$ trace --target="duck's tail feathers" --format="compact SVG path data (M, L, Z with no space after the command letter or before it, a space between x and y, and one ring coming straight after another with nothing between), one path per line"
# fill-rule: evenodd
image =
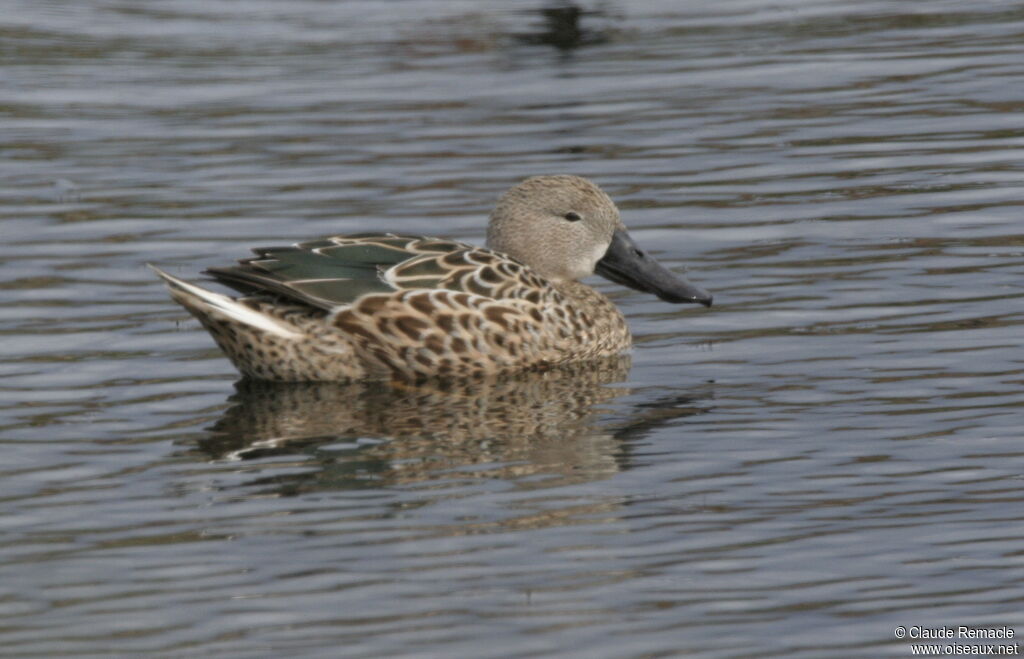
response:
M146 265L167 283L170 294L173 299L199 318L213 316L223 320L233 321L288 339L298 338L302 335L281 321L258 311L233 298L200 287L173 276L150 264Z

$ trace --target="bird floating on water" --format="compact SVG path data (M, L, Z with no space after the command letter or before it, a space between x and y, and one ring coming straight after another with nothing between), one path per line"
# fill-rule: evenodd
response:
M197 318L242 375L262 380L285 381L339 381L473 376L541 369L618 355L631 346L631 336L623 315L608 298L579 280L595 273L628 287L653 294L669 303L697 303L710 307L713 296L667 270L632 241L612 200L596 184L575 175L529 177L503 194L490 215L486 248L438 238L382 233L336 236L283 247L255 248L255 255L233 266L208 268L205 273L243 295L237 298L213 292L151 267L167 283L171 297Z

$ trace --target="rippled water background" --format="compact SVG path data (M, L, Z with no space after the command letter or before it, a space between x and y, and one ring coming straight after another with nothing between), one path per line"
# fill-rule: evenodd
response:
M422 656L910 656L895 625L1009 627L1024 635L1024 368L1020 343L1024 326L1024 8L1014 2L594 2L567 4L446 2L12 0L0 15L0 214L0 407L0 641L11 655ZM170 301L143 264L156 261L184 277L244 255L249 246L384 228L481 241L485 214L496 195L525 175L557 171L591 176L617 200L638 241L716 294L715 308L673 307L599 280L629 315L637 340L632 371L517 383L490 391L400 391L347 387L235 388L235 374L200 327Z

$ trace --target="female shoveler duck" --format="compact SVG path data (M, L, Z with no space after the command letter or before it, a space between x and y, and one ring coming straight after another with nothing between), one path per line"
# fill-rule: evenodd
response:
M388 234L364 234L332 237L291 246L254 249L256 256L231 267L210 268L205 273L245 295L239 299L212 292L155 269L168 285L172 297L198 319L240 372L254 379L284 381L327 381L464 376L528 370L616 355L631 347L631 336L621 312L603 295L578 280L596 273L623 285L653 294L668 302L711 304L712 296L671 273L633 243L612 200L594 183L574 175L530 177L502 195L490 217L486 249L444 239Z

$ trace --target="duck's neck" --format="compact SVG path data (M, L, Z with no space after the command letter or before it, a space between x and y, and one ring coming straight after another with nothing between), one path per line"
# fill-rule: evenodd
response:
M577 280L561 280L552 282L555 288L564 295L575 301L578 300L585 301L589 304L599 304L614 307L612 303L608 298L592 287Z

